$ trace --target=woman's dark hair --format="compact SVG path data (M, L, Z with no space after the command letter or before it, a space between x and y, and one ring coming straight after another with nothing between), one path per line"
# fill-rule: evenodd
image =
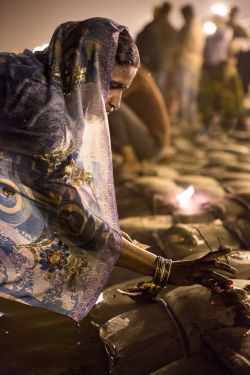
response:
M138 50L134 40L133 39L126 28L121 32L120 32L117 50L115 60L115 64L120 65L128 65L136 67L138 67L140 63L140 59Z

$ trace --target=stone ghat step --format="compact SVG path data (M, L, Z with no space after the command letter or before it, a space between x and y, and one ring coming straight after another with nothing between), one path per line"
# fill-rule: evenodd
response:
M231 329L227 332L223 331L223 339L221 345L215 345L208 349L210 354L216 353L220 358L220 364L226 373L237 365L240 374L241 363L234 363L233 359L226 358L226 354L222 353L221 346L223 342L228 348L226 352L234 350L243 357L245 362L249 361L249 353L245 349L249 342L249 336L244 336L249 327L249 320L239 320L241 310L236 307L248 302L235 301L229 304L222 300L216 302L215 296L207 288L197 285L186 287L174 287L170 286L158 293L156 300L145 300L141 302L136 302L127 296L119 295L118 289L126 289L127 283L121 283L105 291L103 302L97 305L92 313L93 321L100 326L100 336L105 346L109 356L111 372L120 375L131 374L146 375L185 357L198 356L208 343L219 338L216 334L224 329ZM238 280L234 283L240 287L248 286L248 281ZM132 285L137 285L137 278ZM211 361L211 357L207 356L207 360ZM247 298L247 292L243 298Z

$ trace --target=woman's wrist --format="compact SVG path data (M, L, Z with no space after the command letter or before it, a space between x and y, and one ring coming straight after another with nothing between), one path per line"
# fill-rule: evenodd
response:
M171 271L172 264L172 260L161 257L154 254L144 249L137 244L135 244L129 237L125 238L124 236L122 237L123 243L122 250L119 258L118 259L117 265L131 270L139 273L153 277L153 282L161 287L165 287L168 283Z
M164 288L168 283L171 271L172 265L172 259L167 259L160 256L157 256L156 261L156 266L155 271L153 276L153 280L154 284Z

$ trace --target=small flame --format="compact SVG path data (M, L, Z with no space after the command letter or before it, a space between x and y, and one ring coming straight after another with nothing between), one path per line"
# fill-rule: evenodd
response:
M98 298L95 304L99 304L100 303L104 300L103 293L101 293Z
M193 186L189 186L188 188L183 191L183 192L176 195L176 198L178 202L180 207L184 209L189 207L190 203L191 203L191 199L193 196L195 192Z

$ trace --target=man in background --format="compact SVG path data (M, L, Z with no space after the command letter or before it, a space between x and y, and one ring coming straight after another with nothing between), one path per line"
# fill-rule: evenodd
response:
M181 8L181 12L184 19L184 25L179 33L179 50L176 59L175 86L176 86L176 96L178 104L178 116L184 126L189 126L194 121L196 113L197 98L198 92L200 75L203 58L204 37L201 23L195 14L194 8L190 5L186 5Z
M171 12L172 6L170 2L164 2L162 5L155 7L154 12L153 21L146 25L138 35L136 41L140 53L141 61L153 76L162 93L167 105L170 106L171 99L173 70L174 64L174 57L176 52L177 40L177 32L171 24L169 18Z

